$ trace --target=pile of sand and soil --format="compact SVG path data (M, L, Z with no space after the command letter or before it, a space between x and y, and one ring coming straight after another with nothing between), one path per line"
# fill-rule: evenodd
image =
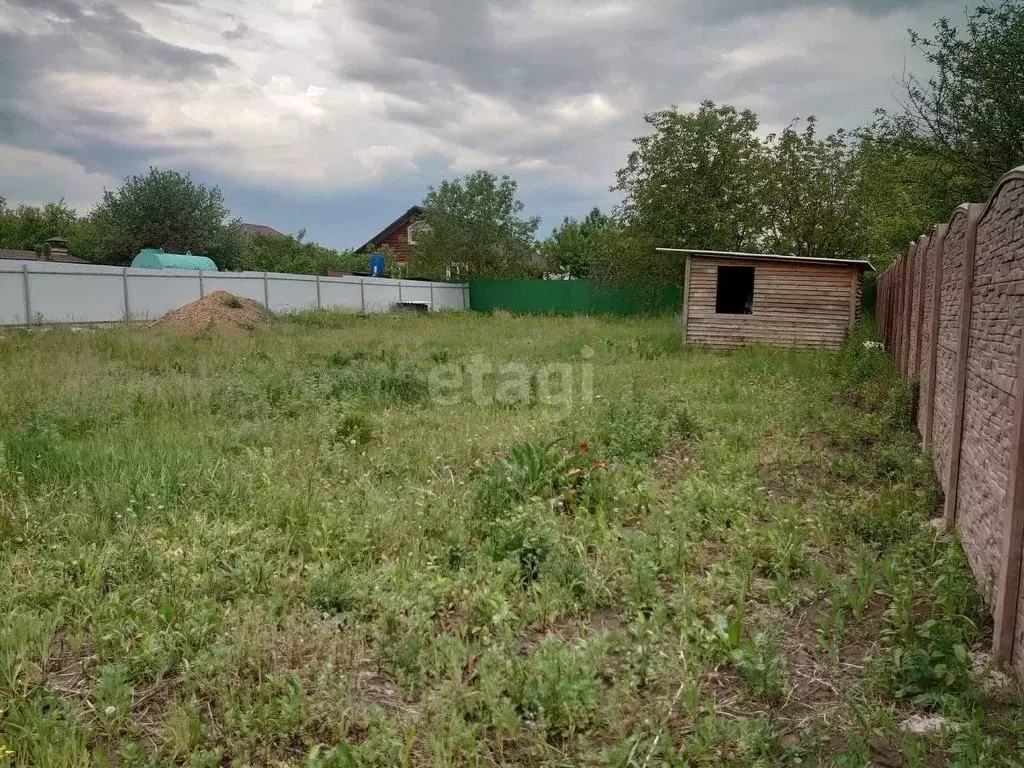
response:
M268 322L272 316L260 303L248 298L238 297L222 289L164 315L157 323L162 326L177 329L189 334L195 334L209 330L227 332L249 332Z

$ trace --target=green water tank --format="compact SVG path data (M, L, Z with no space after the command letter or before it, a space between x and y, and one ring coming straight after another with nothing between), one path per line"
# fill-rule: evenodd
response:
M159 269L176 269L218 272L216 264L207 257L188 254L167 253L161 249L148 248L143 250L132 260L131 267L136 268Z

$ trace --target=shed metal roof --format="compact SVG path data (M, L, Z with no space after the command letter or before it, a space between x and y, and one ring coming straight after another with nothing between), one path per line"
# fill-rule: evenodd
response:
M867 270L874 271L874 267L869 261L863 260L805 257L771 254L732 252L692 249L658 247L655 251L670 253L680 253L718 258L793 262L827 266L839 264L849 266L855 266Z

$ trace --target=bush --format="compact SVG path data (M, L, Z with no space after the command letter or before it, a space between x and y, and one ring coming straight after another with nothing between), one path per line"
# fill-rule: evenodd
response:
M537 720L538 724L550 733L570 737L587 727L596 713L599 690L596 667L586 658L584 650L569 647L557 639L542 642L531 658L523 665L521 689L519 701L524 714Z
M310 596L314 604L323 611L334 613L343 613L349 611L357 605L359 598L359 594L348 574L336 567L328 567L314 574L309 586Z
M686 406L679 404L669 405L638 393L634 397L609 405L601 416L598 432L598 440L610 455L629 461L645 462L664 450L672 439L694 439L700 434L700 424Z

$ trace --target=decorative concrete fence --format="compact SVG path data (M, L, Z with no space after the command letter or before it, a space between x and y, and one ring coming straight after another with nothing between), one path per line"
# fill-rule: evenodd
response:
M364 313L387 312L396 304L413 303L424 305L431 311L469 309L468 286L461 284L361 277L328 277L256 272L207 272L121 268L92 265L45 262L0 260L0 325L26 325L38 323L94 323L153 319L220 289L255 300L277 313L314 308L339 309Z
M987 204L965 204L956 209L948 223L942 223L912 243L878 282L877 316L887 345L907 375L920 381L920 396L917 420L926 450L930 448L946 498L944 511L947 521L959 529L968 559L991 607L995 622L994 650L1024 678L1024 591L1020 587L1024 541L1024 254L1024 166L1004 175Z

